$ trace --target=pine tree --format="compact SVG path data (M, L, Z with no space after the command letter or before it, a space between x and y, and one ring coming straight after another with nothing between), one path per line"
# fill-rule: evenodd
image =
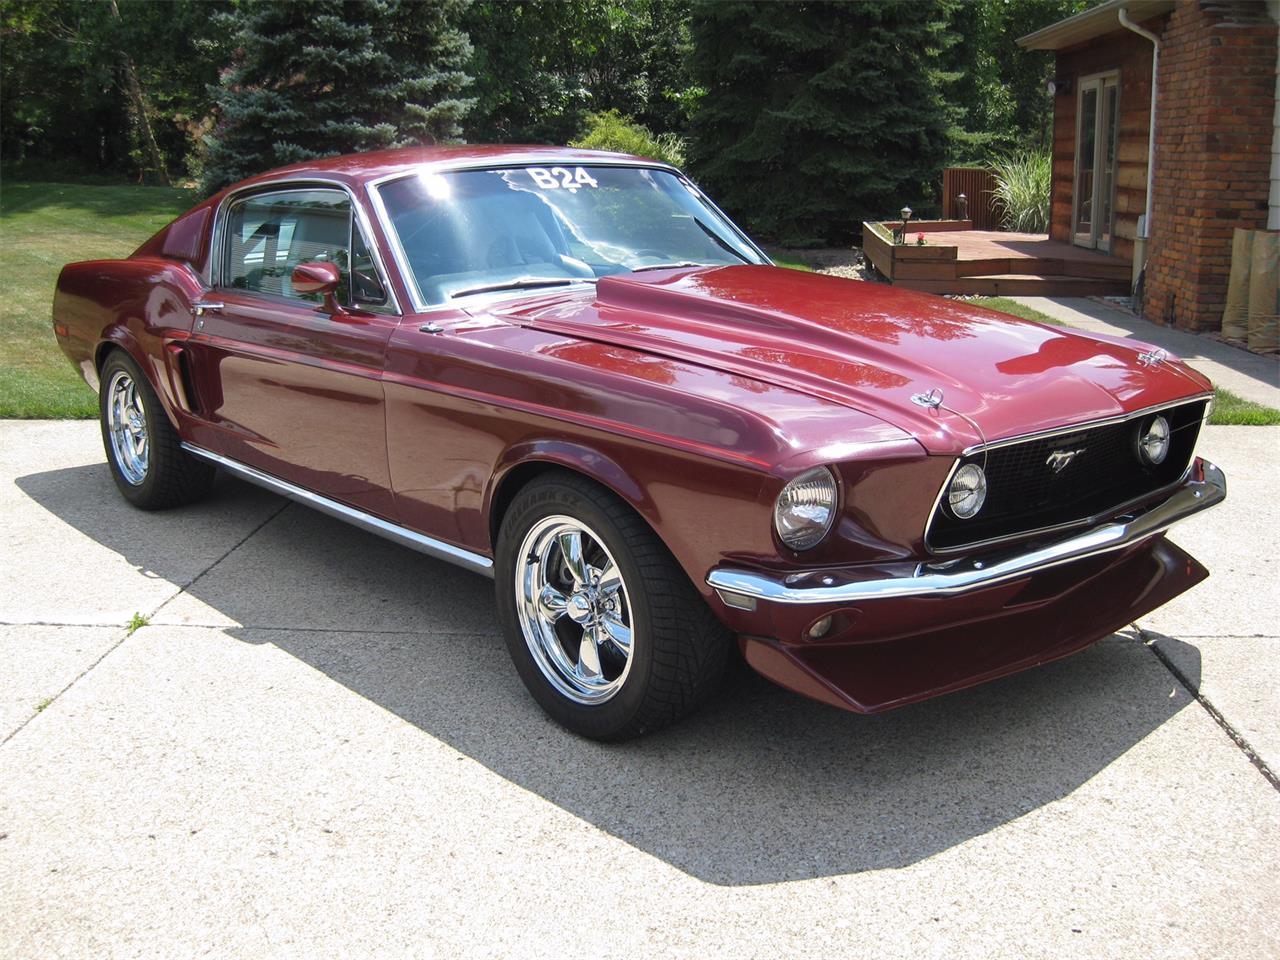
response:
M726 209L763 239L793 245L852 241L859 233L862 219L887 219L905 204L921 211L936 199L957 111L942 96L941 53L955 38L947 32L948 0L764 3L699 2L693 14L693 78L706 90L693 121L690 165L705 187Z
M471 65L477 102L466 121L467 137L481 142L564 143L584 134L590 115L616 110L658 133L683 133L688 114L682 99L689 85L686 72L689 0L479 0L470 7L465 24L476 51Z
M471 101L460 96L470 80L462 70L471 53L469 41L457 27L467 0L312 0L284 3L267 0L243 0L228 17L234 33L235 63L223 76L218 98L220 121L208 139L209 154L202 183L208 193L257 172L288 163L347 152L456 140Z
M984 163L1011 152L1049 149L1052 136L1053 99L1045 87L1055 68L1053 55L1040 51L1022 50L1016 39L1088 8L1090 0L967 0L950 8L951 30L960 39L944 55L953 81L946 86L946 96L963 111L959 122L965 132L953 142L952 162L958 164Z

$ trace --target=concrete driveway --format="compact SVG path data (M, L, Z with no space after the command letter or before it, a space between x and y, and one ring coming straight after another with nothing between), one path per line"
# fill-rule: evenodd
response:
M796 957L1263 957L1280 955L1280 791L1280 672L1276 473L1280 428L1210 428L1201 448L1229 474L1229 502L1175 534L1213 570L1214 578L1138 626L1064 662L872 719L842 714L746 676L684 725L636 743L606 748L568 736L536 710L510 667L494 621L490 584L225 478L206 504L150 515L126 507L110 483L94 423L5 423L0 435L0 956L85 956ZM130 634L125 625L136 612L151 622Z

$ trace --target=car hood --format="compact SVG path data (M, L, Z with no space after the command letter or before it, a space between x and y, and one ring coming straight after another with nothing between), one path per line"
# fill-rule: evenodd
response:
M1025 321L965 303L882 285L768 266L744 266L657 271L600 278L594 296L562 295L510 303L495 312L507 320L572 337L612 344L738 374L846 405L889 422L917 438L932 453L951 453L970 445L1121 414L1203 393L1211 388L1207 380L1170 356L1151 363L1152 345L1126 339L1099 337ZM941 399L941 409L924 404L925 395Z

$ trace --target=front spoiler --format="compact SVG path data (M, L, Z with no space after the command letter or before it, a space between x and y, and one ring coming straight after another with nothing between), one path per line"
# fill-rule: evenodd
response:
M843 604L902 597L945 596L967 593L1081 559L1125 549L1168 529L1171 525L1220 503L1226 497L1226 478L1222 471L1209 461L1199 460L1193 476L1176 489L1169 498L1138 516L1107 523L1068 538L1034 548L941 563L916 565L912 572L841 582L842 571L816 571L783 576L729 568L717 568L708 575L707 582L727 605L738 609L754 609L754 600L782 604Z
M1084 561L1092 569L1074 576L1048 574L1051 584L1039 591L1034 578L1006 596L1009 586L999 585L974 600L993 595L982 611L969 610L972 619L929 629L916 624L913 633L886 640L783 643L771 638L743 636L739 640L746 661L760 674L797 693L855 713L876 713L978 684L1068 656L1121 629L1208 577L1204 567L1161 535L1127 552ZM891 601L890 605L919 602L932 605L952 605L963 601L937 599L925 601Z

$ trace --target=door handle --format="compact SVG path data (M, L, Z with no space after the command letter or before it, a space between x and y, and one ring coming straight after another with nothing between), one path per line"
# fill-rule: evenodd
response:
M224 308L224 303L220 302L199 300L192 303L191 308L193 315L200 316L209 311L217 311Z

